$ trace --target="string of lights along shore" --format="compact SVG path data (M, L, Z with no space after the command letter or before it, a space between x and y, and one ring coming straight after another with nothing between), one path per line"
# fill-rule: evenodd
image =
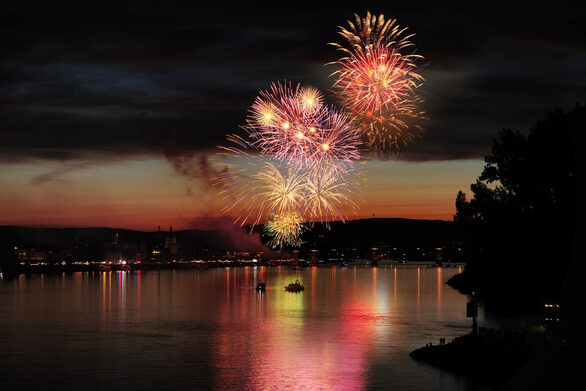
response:
M318 221L329 227L329 222L348 219L344 211L358 210L358 196L363 177L364 150L373 155L391 153L408 144L421 135L423 129L418 122L426 117L420 107L422 100L416 93L424 81L418 70L417 62L424 57L415 53L414 44L409 41L413 34L409 35L392 19L386 20L383 14L376 16L368 12L365 17L355 16L354 22L347 21L348 27L340 27L339 34L345 39L343 44L331 43L342 55L339 59L326 65L337 67L332 74L332 104L328 104L323 92L312 86L278 81L259 93L250 109L245 125L241 126L241 132L227 135L228 145L218 147L219 151L213 161L220 173L211 181L226 202L223 213L236 215L235 223L253 226L264 223L264 231L270 238L268 244L274 248L286 246L297 247L301 245L300 235Z

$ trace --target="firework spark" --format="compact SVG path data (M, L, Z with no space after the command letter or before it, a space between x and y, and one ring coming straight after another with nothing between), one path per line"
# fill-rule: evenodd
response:
M322 163L310 168L292 164L284 164L276 160L268 161L266 157L247 153L237 148L225 148L220 159L216 158L213 163L217 168L218 175L211 183L219 188L218 195L228 202L223 212L227 214L236 214L235 222L243 226L260 224L272 215L282 215L295 211L301 215L305 221L313 222L320 221L327 224L334 220L345 220L347 212L357 210L356 200L362 173L362 162L350 168L342 167L335 163Z
M415 35L403 35L407 28L401 28L395 19L390 19L386 20L383 14L376 16L367 11L366 17L361 18L356 14L354 14L355 22L347 21L349 29L340 26L339 34L345 39L349 46L348 47L335 43L330 44L349 54L368 46L373 45L381 45L394 47L399 50L415 45L408 40Z
M317 163L338 161L344 164L352 164L360 159L360 137L348 116L334 109L323 104L323 97L320 91L312 87L302 87L298 84L294 89L288 84L274 83L269 90L261 92L253 104L245 129L248 133L251 140L251 145L261 153L289 163L297 164L309 167Z
M337 77L334 87L338 89L342 99L342 104L353 112L362 112L373 117L382 112L395 110L400 104L402 100L412 95L414 90L420 86L421 76L412 71L414 65L394 49L381 46L374 46L358 51L341 63L342 69L334 73Z
M353 171L341 170L334 165L322 165L319 170L312 171L307 177L306 191L304 196L303 213L307 220L312 222L319 221L324 222L328 227L330 221L338 220L345 221L347 210L357 211L358 205L354 201L359 183L359 179L361 172L358 166Z
M257 184L255 194L258 201L263 206L271 213L281 214L288 211L297 209L302 199L305 186L305 176L304 172L293 167L288 168L284 176L274 163L265 163L264 168L254 175L254 179Z
M298 209L306 181L304 172L292 167L288 167L277 161L268 161L262 157L236 147L220 147L221 151L213 162L214 166L225 168L210 182L219 189L218 195L228 202L222 212L239 215L234 221L243 225L250 224L252 227L260 223L272 214L281 214L287 211ZM232 140L244 141L236 136L232 136Z
M349 28L340 27L340 34L346 41L346 46L335 43L331 44L344 53L343 57L334 63L339 69L332 74L335 78L334 87L342 105L351 115L354 122L361 131L366 144L372 151L381 152L396 149L407 144L420 135L422 128L417 124L417 120L424 118L424 112L418 108L423 100L416 94L417 90L423 83L424 79L417 71L416 61L424 57L413 53L405 54L405 49L414 45L408 40L414 35L402 35L407 30L396 24L396 20L386 20L382 14L377 16L368 13L364 19L355 14L355 23L348 21Z
M300 236L306 229L303 218L297 211L291 211L283 214L274 215L270 217L264 227L264 231L271 238L267 244L273 247L283 247L285 244L293 247L299 247L301 244L301 240Z
M347 115L324 104L324 98L320 91L312 87L297 86L292 89L289 84L274 83L269 90L261 92L252 106L244 129L247 137L235 134L228 136L229 146L222 146L213 163L219 175L210 182L219 188L218 195L228 201L223 213L235 215L235 223L253 227L266 221L265 226L266 233L271 237L270 246L300 246L299 235L307 225L319 221L328 223L334 219L345 220L345 212L357 208L353 199L361 166L359 148L361 141L355 125Z
M407 145L423 134L423 129L418 123L420 119L425 118L425 113L419 109L419 104L420 100L417 96L412 99L406 99L402 101L396 106L394 110L386 111L376 116L368 115L355 112L354 119L362 133L365 140L365 144L369 145L372 152L376 153L397 150Z

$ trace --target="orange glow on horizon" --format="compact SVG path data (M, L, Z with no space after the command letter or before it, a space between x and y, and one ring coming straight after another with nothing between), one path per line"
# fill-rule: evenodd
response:
M201 217L220 217L224 203L204 181L196 178L187 178L174 172L165 158L150 158L91 166L58 175L53 179L39 184L35 179L47 174L50 170L59 171L59 162L49 166L46 162L19 164L4 164L0 172L0 185L4 189L0 196L0 204L3 208L0 218L0 225L49 226L58 227L113 227L151 231L172 225L177 230L193 228L195 222ZM451 220L455 210L454 202L458 190L466 191L480 172L483 161L468 161L426 162L419 163L371 161L366 164L366 179L359 195L359 209L346 211L347 220L368 218L402 218Z

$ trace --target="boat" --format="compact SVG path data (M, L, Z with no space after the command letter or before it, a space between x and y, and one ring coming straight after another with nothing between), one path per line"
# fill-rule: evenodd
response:
M264 291L266 286L265 282L261 280L258 280L256 287L256 290L259 291Z
M297 280L293 283L288 284L290 285L285 286L285 290L291 292L298 292L304 290L304 286L298 281L300 280Z

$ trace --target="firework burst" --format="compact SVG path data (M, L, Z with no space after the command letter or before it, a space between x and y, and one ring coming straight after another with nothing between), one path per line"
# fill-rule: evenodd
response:
M270 213L282 214L288 211L297 209L302 199L305 186L305 173L293 167L288 168L284 176L275 164L268 162L253 178L256 184L255 194L259 204Z
M285 244L293 247L299 247L301 244L300 236L306 229L303 218L297 211L291 211L281 214L277 214L270 217L264 227L264 232L271 237L271 238L267 244L273 247L283 247Z
M417 123L418 119L424 118L424 112L418 108L422 100L416 93L424 80L417 70L416 61L423 57L415 54L405 54L405 49L413 45L409 40L413 35L402 35L407 30L396 24L396 20L385 20L383 15L375 16L368 13L363 19L355 15L355 23L348 21L349 29L340 27L340 33L346 41L346 46L335 43L331 44L344 53L344 57L333 63L340 68L330 75L335 77L334 88L338 95L341 104L349 113L360 131L367 146L372 150L379 152L396 149L409 143L420 134L422 129Z
M361 132L366 144L370 146L371 151L375 153L380 152L386 152L396 150L406 146L417 138L423 133L423 129L418 123L420 119L425 118L425 113L419 109L419 100L416 96L414 100L408 99L402 101L394 110L386 111L375 116L357 112L354 115L354 120Z
M322 162L331 162L335 161L350 165L360 159L360 137L348 116L334 109L323 104L323 97L320 91L312 87L302 87L298 84L294 89L288 84L274 83L269 90L260 92L251 109L247 124L244 128L248 133L253 147L263 154L285 162L309 167Z
M312 87L292 87L288 84L274 83L269 90L260 92L250 110L246 125L242 127L247 135L232 134L228 136L229 146L222 146L213 163L218 174L211 182L218 187L218 195L228 201L223 213L235 215L235 224L254 226L265 222L265 234L271 237L270 246L300 246L299 236L308 225L316 221L328 223L334 219L345 220L345 213L356 208L353 199L361 166L359 149L361 138L354 123L347 115L324 104L324 97L320 91Z
M347 211L355 211L358 205L354 202L362 175L362 163L349 168L333 163L322 163L310 168L292 164L285 165L277 161L266 161L266 158L246 153L237 149L229 149L224 158L214 160L213 164L218 168L218 176L212 179L212 184L219 188L218 195L228 202L223 213L237 214L235 222L245 225L257 225L272 215L282 215L292 211L297 211L305 221L321 221L325 223L335 220L345 220Z
M392 46L399 50L415 45L408 40L415 35L403 35L407 30L407 28L401 28L395 19L390 19L386 20L383 14L377 16L367 12L365 17L361 18L356 14L354 14L355 19L354 23L347 20L348 28L340 27L339 33L346 41L348 46L346 46L335 43L330 44L349 54L366 47L374 45Z
M319 170L312 171L307 177L306 187L304 195L303 213L307 220L312 222L319 221L324 222L328 227L330 221L338 220L345 221L347 210L356 211L358 205L354 202L361 172L359 167L355 167L352 171L346 170L343 171L334 165L329 164L321 166Z
M420 86L421 76L412 71L414 65L393 49L380 46L373 46L355 53L341 63L342 68L333 74L338 76L334 86L338 90L341 97L342 104L353 112L361 112L373 117L380 113L397 109L403 100L414 94L414 90Z
M218 187L218 195L228 203L223 209L223 213L237 214L235 222L243 226L248 225L254 226L260 223L272 214L281 214L287 211L298 209L301 197L305 187L305 174L294 167L289 167L277 161L268 161L262 157L248 150L240 148L241 143L246 143L240 137L232 135L229 139L234 142L238 142L237 146L225 147L220 147L221 151L213 161L213 165L222 168L217 176L211 180L212 185Z

